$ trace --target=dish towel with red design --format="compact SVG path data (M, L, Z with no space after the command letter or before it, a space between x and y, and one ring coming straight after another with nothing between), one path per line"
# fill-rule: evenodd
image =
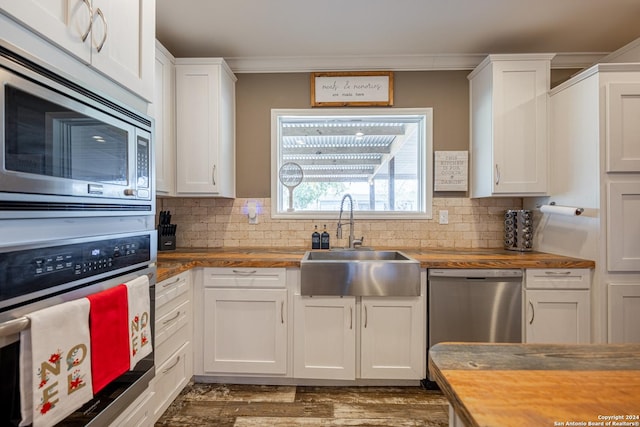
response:
M129 370L128 310L127 289L125 285L121 284L109 289L88 296L90 303L90 329L91 341L93 394L96 394L117 377Z
M89 301L85 298L63 303L29 314L30 328L21 332L20 347L20 380L22 420L19 425L24 426L33 423L33 427L41 427L52 426L68 416L92 398L91 355L89 323Z
M151 327L149 281L148 276L144 275L126 283L128 299L129 335L130 369L133 369L137 363L152 351Z

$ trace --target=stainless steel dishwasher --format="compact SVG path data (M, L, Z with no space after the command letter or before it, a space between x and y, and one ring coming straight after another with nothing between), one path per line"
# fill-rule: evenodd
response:
M522 342L522 270L516 269L428 269L428 348L437 343L446 341L469 342Z

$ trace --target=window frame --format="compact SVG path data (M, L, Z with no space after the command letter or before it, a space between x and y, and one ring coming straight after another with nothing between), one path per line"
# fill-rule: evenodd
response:
M419 115L424 116L423 136L424 140L423 153L419 162L419 170L420 180L418 184L419 191L422 195L423 212L382 211L368 211L354 210L354 216L366 219L433 219L433 214L433 107L419 108L323 108L301 109L271 109L271 217L275 219L336 219L340 211L278 211L280 199L278 172L281 154L280 137L280 116L321 116L380 115L392 116L397 115Z

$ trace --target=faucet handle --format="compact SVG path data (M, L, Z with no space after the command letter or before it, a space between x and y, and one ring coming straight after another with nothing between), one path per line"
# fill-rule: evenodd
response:
M358 247L362 247L364 239L364 236L363 236L359 239L354 239L352 243L353 247L354 248Z

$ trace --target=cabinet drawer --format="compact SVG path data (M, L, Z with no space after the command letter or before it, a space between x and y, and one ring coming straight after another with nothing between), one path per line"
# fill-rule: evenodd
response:
M204 287L223 287L228 288L232 287L253 288L284 288L286 284L286 269L282 268L249 268L244 267L240 268L206 268L204 271Z
M174 277L164 280L156 285L156 310L158 309L179 296L188 292L190 284L188 279L189 275L189 272L185 272Z
M145 392L138 397L109 427L149 427L153 425L153 422L151 418L152 407L151 402L155 394L149 387Z
M591 279L591 270L587 269L527 269L525 273L525 283L527 289L590 289Z
M154 418L156 421L168 407L190 380L192 370L191 367L191 343L187 342L163 364L157 368L154 380L155 401L154 408Z
M156 353L155 357L156 361L160 364L164 362L168 356L185 342L190 339L189 326L189 320L191 316L192 307L190 301L185 301L168 313L157 319L156 323L155 344Z

